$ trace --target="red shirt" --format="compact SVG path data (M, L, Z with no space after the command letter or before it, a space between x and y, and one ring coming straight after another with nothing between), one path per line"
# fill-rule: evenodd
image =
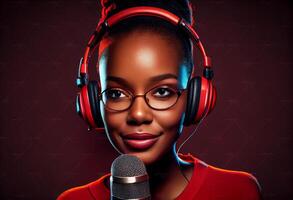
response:
M175 199L178 200L241 200L257 200L261 199L260 188L256 178L250 174L245 172L226 170L210 166L189 154L187 155L180 155L181 159L194 164L194 169L193 174L189 183L180 195ZM111 174L106 174L98 180L83 186L70 189L62 193L57 200L110 200L110 190L105 186L104 181Z

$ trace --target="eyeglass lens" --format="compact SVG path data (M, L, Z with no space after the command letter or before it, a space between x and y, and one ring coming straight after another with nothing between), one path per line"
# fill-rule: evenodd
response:
M120 88L109 88L102 92L102 100L106 108L113 110L120 111L128 109L131 105L136 97L143 96L146 102L151 108L160 110L167 109L171 107L176 103L179 96L179 92L174 89L169 87L156 87L158 88L154 88L147 92L143 95L138 95L134 96L129 92Z

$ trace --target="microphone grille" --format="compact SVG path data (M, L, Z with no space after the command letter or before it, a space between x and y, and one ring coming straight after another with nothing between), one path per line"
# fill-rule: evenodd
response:
M147 174L146 169L144 164L140 159L135 156L126 154L122 154L124 155L121 155L113 161L111 169L111 172L112 176L125 177L139 176L142 175Z
M146 169L143 162L138 158L136 156L124 154L122 155L121 155L113 161L111 169L111 175L113 178L118 177L133 178L131 177L142 176L147 175ZM113 181L110 182L111 192L111 198L112 200L117 199L149 199L151 195L150 194L149 182L150 181L146 180L145 181L132 183L121 183Z

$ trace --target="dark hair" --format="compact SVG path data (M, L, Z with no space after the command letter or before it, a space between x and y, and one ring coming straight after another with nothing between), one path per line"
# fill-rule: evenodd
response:
M193 67L192 44L190 38L181 30L165 20L152 17L140 17L130 18L121 22L116 25L112 27L107 36L110 37L120 36L124 34L129 33L135 30L139 30L156 32L161 34L170 39L171 43L175 38L179 41L182 47L183 53L184 64L187 68L188 75L190 75ZM151 6L161 8L173 13L183 19L190 24L194 23L191 3L187 0L171 0L167 2L163 0L101 0L102 9L101 16L100 20L104 20L110 17L116 13L127 8L139 6Z
M137 6L151 6L161 8L169 11L175 14L180 17L184 18L188 23L192 24L194 23L193 16L192 7L191 3L187 0L170 0L167 2L163 0L101 0L102 11L101 14L101 19L103 20L124 9Z

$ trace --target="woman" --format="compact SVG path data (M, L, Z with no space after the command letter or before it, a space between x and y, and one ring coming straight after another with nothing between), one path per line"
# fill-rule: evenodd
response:
M189 109L190 89L192 80L197 83L198 79L191 79L193 75L192 43L189 35L166 20L150 16L136 16L122 21L116 24L99 40L99 63L98 67L99 81L98 92L99 100L91 100L99 103L91 109L93 117L88 117L87 121L91 124L99 124L97 113L99 108L107 136L113 147L120 153L135 155L144 162L149 176L151 196L152 199L196 199L200 200L207 199L223 199L227 200L238 199L260 199L260 193L256 179L249 173L224 170L210 166L190 155L177 155L176 150L176 142L182 131L183 126L192 123L186 119L194 109ZM116 1L102 1L103 8L100 23L114 15L129 8L140 6L150 6L166 10L185 20L188 24L192 24L192 12L190 4L186 1L174 0L167 3L163 1L146 1L118 0ZM58 200L77 199L109 199L109 173L96 181L89 184L68 190L59 196ZM195 118L197 123L208 114L214 105L215 93L213 98L209 100L209 107ZM87 80L80 73L78 82L86 86L81 93L85 90L91 91L90 87L97 87L97 83L84 84ZM212 74L206 67L207 79L212 79ZM89 47L95 42L96 38L90 40ZM85 66L87 61L82 61L81 69ZM81 110L86 110L85 106L81 106ZM208 85L212 87L211 82L207 81ZM209 92L214 93L213 87ZM79 104L84 101L81 97ZM201 100L198 100L197 104L201 104ZM191 90L197 90L196 86Z

